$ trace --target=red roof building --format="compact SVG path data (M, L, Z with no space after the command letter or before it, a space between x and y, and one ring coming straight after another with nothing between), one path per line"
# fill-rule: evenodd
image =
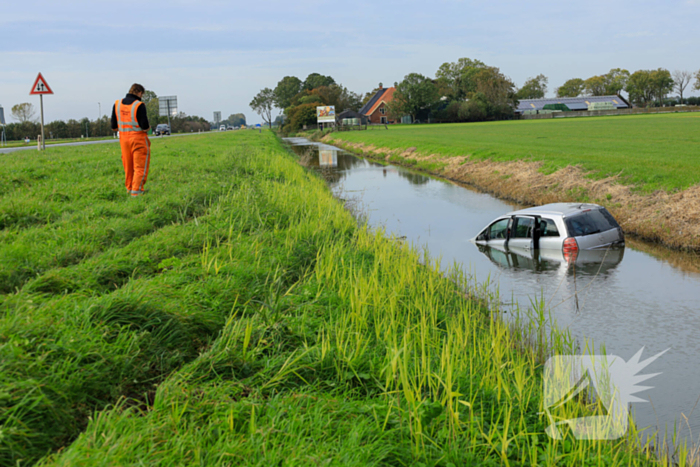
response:
M366 116L371 124L382 124L395 123L395 120L389 116L387 105L392 100L395 89L394 87L385 88L380 87L373 97L363 106L359 113Z

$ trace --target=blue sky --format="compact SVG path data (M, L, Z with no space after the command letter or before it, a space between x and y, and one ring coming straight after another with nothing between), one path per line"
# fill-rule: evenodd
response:
M285 74L303 78L314 72L330 75L354 92L366 93L380 82L390 85L412 71L433 77L440 64L467 56L498 67L519 86L529 77L542 73L549 77L549 95L569 77L586 78L619 67L631 70L659 68L700 70L700 0L649 1L637 0L572 2L495 0L480 2L452 0L372 2L361 0L319 2L303 0L275 1L72 1L4 1L0 7L0 102L8 118L11 106L25 101L38 105L39 98L27 95L39 70L56 94L45 98L45 120L97 117L100 103L104 115L115 101L136 81L160 95L178 95L180 111L212 119L212 112L219 109L224 116L242 111L251 123L260 121L247 104L262 87L274 87Z

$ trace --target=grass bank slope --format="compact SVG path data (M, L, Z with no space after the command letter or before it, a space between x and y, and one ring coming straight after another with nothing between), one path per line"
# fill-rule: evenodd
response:
M26 235L39 235L31 246L46 253L12 263L27 270L21 274L6 268L15 287L3 293L0 305L0 465L28 465L42 456L41 465L645 465L652 462L639 454L634 434L617 441L575 441L565 429L559 441L544 434L551 420L542 413L542 353L530 351L529 340L491 315L463 292L479 293L457 270L443 276L438 265L400 242L360 227L332 196L322 180L301 168L270 133L241 132L176 141L165 140L153 148L153 174L149 196L130 200L121 189L117 151L89 152L71 148L39 163L25 159L12 161L13 178L22 181L8 186L2 200L17 210L2 232L9 243L31 250ZM550 335L547 344L536 326L526 333L543 347L565 350L566 336ZM553 417L570 418L595 412L595 408L572 403L554 411Z
M325 138L347 148L426 170L436 174L473 184L503 197L530 204L558 201L589 201L604 204L619 216L626 231L673 247L700 249L700 157L700 115L682 114L516 121L464 124L395 126L385 131L339 132Z

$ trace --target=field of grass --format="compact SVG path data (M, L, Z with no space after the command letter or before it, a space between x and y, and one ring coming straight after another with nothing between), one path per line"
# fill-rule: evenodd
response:
M438 154L442 156L459 156L470 155L474 158L507 161L522 159L543 162L543 170L550 172L569 165L579 165L599 179L618 174L624 183L635 185L644 191L663 190L682 190L700 182L700 113L680 113L679 114L576 118L437 125L402 125L390 126L388 131L353 131L334 133L333 138L356 143L370 144L378 148L403 149L414 147L422 154Z
M547 351L571 350L567 335L545 333L543 312L520 331L493 317L482 301L471 298L485 293L457 270L442 276L440 266L402 243L359 225L316 175L303 169L270 132L235 132L154 142L148 196L132 199L123 190L118 146L64 148L29 158L20 154L2 155L4 176L0 180L0 284L0 465L268 465L432 465L648 465L655 454L641 451L635 433L616 441L575 441L567 431L561 441L544 434L550 420L542 414L542 365ZM561 407L554 417L571 418L596 411L576 403Z

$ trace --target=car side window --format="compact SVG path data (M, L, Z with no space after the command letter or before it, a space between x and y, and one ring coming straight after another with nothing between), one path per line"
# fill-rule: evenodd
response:
M540 218L540 225L541 237L559 237L560 235L557 227L553 219Z
M509 219L501 219L490 226L488 230L489 234L489 240L500 239L506 239L506 234L508 226Z
M534 218L530 217L516 217L514 231L511 238L532 238L532 229L534 225Z

